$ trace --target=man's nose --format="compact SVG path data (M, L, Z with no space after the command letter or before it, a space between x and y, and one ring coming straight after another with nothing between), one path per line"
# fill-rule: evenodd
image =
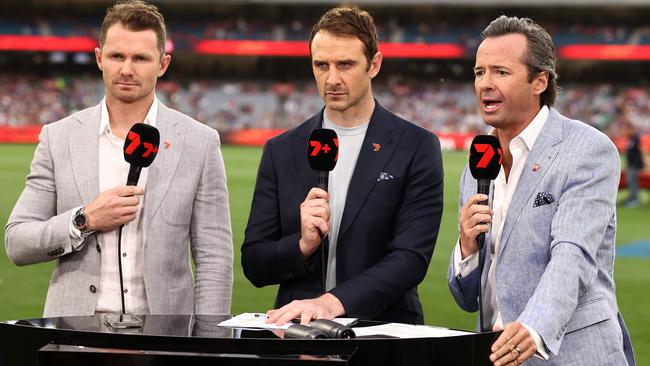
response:
M328 72L327 79L327 84L336 85L341 83L341 81L340 72L335 68L337 67L330 67Z
M122 64L122 66L120 70L120 73L123 75L132 75L133 73L133 65L131 60L127 58Z

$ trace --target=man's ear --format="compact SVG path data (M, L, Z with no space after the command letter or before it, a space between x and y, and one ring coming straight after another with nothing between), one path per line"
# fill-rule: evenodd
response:
M532 81L532 84L534 95L540 95L547 89L548 85L549 72L547 71L539 71Z
M97 46L94 50L96 61L98 68L102 71L103 71L101 57L101 49L98 47Z
M160 77L164 75L170 64L171 60L171 55L167 54L163 54L161 58L160 68L157 76Z
M372 79L377 76L381 68L383 57L382 53L378 51L373 57L370 63L370 66L368 72L371 79Z

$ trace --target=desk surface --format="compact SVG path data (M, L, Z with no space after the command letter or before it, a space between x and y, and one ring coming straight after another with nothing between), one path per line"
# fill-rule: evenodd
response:
M195 353L261 355L354 355L355 364L401 364L426 362L430 364L488 365L489 348L495 337L494 333L471 334L456 337L400 339L389 337L360 337L353 339L331 339L319 340L281 339L282 331L256 331L224 328L216 325L232 316L190 315L142 315L143 327L115 331L105 323L103 315L32 319L0 322L0 365L15 365L18 361L22 365L38 365L38 351L48 344L136 350ZM382 324L370 321L359 321L354 327Z

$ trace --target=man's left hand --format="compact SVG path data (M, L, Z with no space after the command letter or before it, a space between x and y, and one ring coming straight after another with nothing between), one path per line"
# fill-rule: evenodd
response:
M332 319L345 313L343 306L339 300L333 294L327 293L317 298L302 300L295 300L288 304L278 309L268 310L266 323L274 323L278 325L282 325L296 318L300 318L300 324L307 325L313 319Z
M521 364L534 355L537 349L534 341L530 333L522 323L516 321L506 325L503 331L491 348L492 353L489 357L490 361L496 366L516 366Z

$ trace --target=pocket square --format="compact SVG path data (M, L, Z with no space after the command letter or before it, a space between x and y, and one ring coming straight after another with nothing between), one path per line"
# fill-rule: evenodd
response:
M555 201L553 195L547 192L538 192L538 193L535 199L533 207L536 207L545 205L553 203Z
M392 175L386 172L381 172L377 180L377 182L383 181L385 180L389 180L394 178Z

